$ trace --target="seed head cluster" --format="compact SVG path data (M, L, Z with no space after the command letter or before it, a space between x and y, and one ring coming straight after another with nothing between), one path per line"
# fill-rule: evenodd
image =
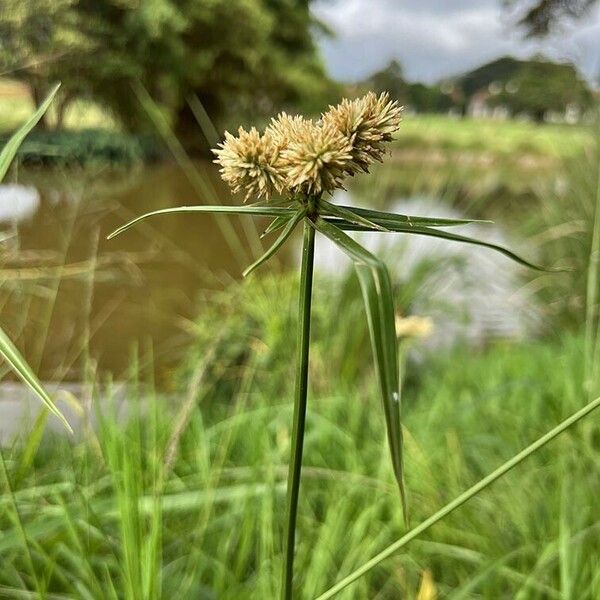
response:
M385 151L385 143L392 140L392 134L398 129L401 119L402 108L385 93L379 96L371 92L361 98L353 100L344 99L339 105L332 107L316 121L282 113L275 117L261 135L254 127L249 132L240 127L236 137L226 131L224 140L214 151L221 175L235 193L242 192L246 199L270 198L274 194L315 196L342 187L342 180L361 171L368 172L369 165L376 161L381 161Z

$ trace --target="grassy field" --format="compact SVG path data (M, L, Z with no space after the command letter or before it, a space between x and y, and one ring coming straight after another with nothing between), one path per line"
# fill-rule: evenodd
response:
M127 426L105 409L97 435L89 432L78 441L48 440L36 454L34 442L4 450L0 512L0 597L165 599L277 598L282 555L281 541L292 406L293 354L288 332L296 325L288 309L294 301L295 279L262 282L224 294L214 308L230 306L217 322L212 311L196 323L201 334L180 377L181 387L176 404L154 393L149 378L137 374L129 384L131 419ZM598 515L594 500L600 496L600 445L596 418L591 417L339 595L346 599L510 598L594 600L600 596ZM407 481L413 526L586 402L589 392L583 392L583 336L563 335L553 341L495 345L478 354L460 348L409 366L404 398ZM385 441L384 425L366 344L360 342L361 331L327 327L324 318L340 300L319 284L298 541L296 597L311 600L405 532ZM355 350L344 354L342 343Z
M524 121L463 118L455 118L442 115L412 115L406 117L398 134L397 148L408 149L420 148L440 152L477 152L481 161L491 156L509 157L516 155L522 158L546 157L550 159L563 159L575 156L593 143L593 135L590 127L582 125L540 124Z
M423 115L406 115L395 145L396 150L417 150L448 154L461 153L478 153L480 160L489 160L490 156L507 158L519 155L532 159L539 158L556 159L569 158L581 152L594 140L590 128L583 125L538 124L524 121L460 118L443 115ZM0 79L0 132L10 131L33 112L33 104L26 88L12 81ZM118 124L104 109L90 102L82 100L74 102L67 112L65 124L68 129L95 128L116 129Z

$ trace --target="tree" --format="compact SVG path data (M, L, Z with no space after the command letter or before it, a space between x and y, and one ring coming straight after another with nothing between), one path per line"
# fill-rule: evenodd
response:
M365 87L373 90L378 93L388 92L392 98L398 99L402 103L407 103L408 99L408 82L404 79L404 75L402 65L396 60L392 60L384 69L374 73L363 83Z
M101 52L85 75L94 95L119 114L127 126L138 127L143 117L137 100L131 92L131 82L139 81L172 120L179 137L186 138L198 128L185 100L192 94L197 96L211 117L222 124L234 115L255 118L292 105L321 106L332 89L311 34L312 21L306 0L158 0L142 3L119 0L80 0L77 9L84 20L95 25L89 33Z
M499 93L492 98L492 103L506 105L514 114L523 113L529 114L538 121L543 120L548 111L564 112L571 106L575 107L581 111L585 111L593 105L593 96L585 81L581 78L573 65L557 63L541 59L524 62L519 70L510 78L506 80Z
M36 97L42 96L39 90L55 79L62 80L65 99L87 94L111 109L128 129L138 129L146 125L144 114L132 89L132 83L140 82L172 122L178 134L183 138L199 130L187 105L187 97L197 95L212 118L223 124L233 117L257 118L287 107L315 110L337 96L337 89L327 77L313 37L315 22L310 13L308 0L98 0L2 0L0 19L0 56L4 69L27 81Z
M389 92L392 98L399 100L401 104L420 112L440 112L448 110L452 105L452 101L448 95L443 93L438 86L428 86L422 83L412 83L405 80L402 65L396 60L392 60L384 69L374 73L360 85L366 89L374 90L378 93Z
M529 37L547 36L559 22L563 20L582 19L599 0L534 0L533 4L530 0L504 0L507 5L516 7L521 13L518 19L518 25L524 27Z
M75 10L76 0L37 0L33 2L25 0L2 0L2 6L0 10L0 71L4 74L8 74L28 84L35 105L40 106L52 85L59 79L64 83L55 101L55 125L60 126L67 105L80 91L78 71L93 54L94 47L90 40L84 33ZM46 114L41 124L48 126L49 120Z
M458 83L465 97L469 98L475 93L497 82L504 83L511 79L522 69L524 62L518 59L509 56L505 56L480 66L459 78Z
M455 84L462 93L465 109L475 94L485 91L489 98L485 101L492 106L504 106L514 114L525 113L538 120L542 120L548 111L565 112L571 105L583 112L593 105L593 96L589 87L573 65L566 63L555 63L542 56L538 56L530 60L521 60L510 57L502 57L465 74L456 80Z
M422 83L417 82L409 84L408 91L408 105L418 112L435 113L449 111L455 104L451 96L443 91L438 85L429 86Z

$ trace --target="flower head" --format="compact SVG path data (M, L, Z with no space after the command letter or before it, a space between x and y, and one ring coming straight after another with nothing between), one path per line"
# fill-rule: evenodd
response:
M237 138L226 131L225 136L225 141L219 145L219 149L212 151L218 156L214 162L221 166L220 172L222 177L230 186L234 193L243 192L246 200L252 197L268 199L274 192L279 192L283 189L284 179L280 162L280 147L270 134L266 133L262 135L253 127L249 132L240 127Z
M385 151L384 144L392 140L392 135L399 127L402 113L402 109L396 101L390 101L388 93L383 93L379 96L370 91L363 97L352 101L345 99L335 107L331 107L323 116L323 123L328 123L335 127L351 140L352 146L352 163L348 165L347 173L353 174L360 170L367 172L370 164L375 161L381 161Z
M306 135L306 131L314 127L313 121L300 115L291 116L282 111L277 117L272 119L265 131L275 142L282 149L289 145L291 141L299 139Z
M341 187L344 178L361 170L368 172L368 166L376 160L381 161L384 151L384 143L391 141L392 135L398 128L401 118L401 109L396 101L390 101L387 94L376 95L370 92L362 98L354 100L344 100L324 114L318 123L299 115L291 116L283 112L273 119L262 135L253 127L249 132L240 127L237 137L227 133L224 141L217 150L213 150L223 178L235 192L245 192L245 197L268 198L275 192L283 192L289 195L302 194L309 196L317 196Z

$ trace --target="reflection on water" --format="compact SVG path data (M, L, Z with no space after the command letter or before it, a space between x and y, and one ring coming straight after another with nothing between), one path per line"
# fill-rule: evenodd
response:
M1 322L44 378L81 378L81 365L88 348L101 370L109 370L119 376L127 365L133 343L148 349L152 341L153 361L162 373L176 363L189 338L189 323L196 313L200 290L221 287L240 277L242 269L259 248L257 230L266 223L234 217L230 220L247 256L239 256L230 250L213 217L206 215L169 215L141 224L129 233L108 242L105 236L117 226L140 213L169 206L200 203L198 195L178 168L169 164L154 166L136 174L105 172L19 172L20 191L30 190L28 198L22 193L18 202L5 203L3 215L11 209L11 220L19 221L17 243L0 244L0 290ZM199 169L225 199L227 195L215 179L213 165L199 163Z
M424 236L395 234L360 234L357 238L368 248L384 258L391 269L393 280L411 288L409 303L414 314L432 317L435 325L434 330L427 343L436 347L452 345L463 338L471 343L481 343L492 338L521 338L534 332L540 324L540 314L522 282L522 268L502 255L487 249ZM398 213L419 216L435 216L445 218L467 218L447 205L430 197L394 201L388 209ZM500 226L487 224L473 224L456 229L459 233L513 248L516 241L508 239ZM341 272L340 264L349 262L329 241L321 239L317 243L318 269L335 275ZM340 204L353 204L353 197L342 191L333 199Z
M213 217L205 215L171 215L144 222L125 235L109 242L104 239L112 229L140 213L164 207L199 203L198 194L176 165L156 165L134 174L107 172L19 172L19 185L1 186L0 221L11 222L18 232L11 243L0 243L0 321L44 379L81 379L83 359L90 355L92 365L120 376L129 362L132 345L152 350L152 361L159 378L177 364L189 341L191 321L208 297L203 291L223 287L240 278L242 270L262 248L257 233L267 223L247 217L230 219L245 256L231 250ZM396 282L412 281L415 292L410 304L412 312L433 317L436 325L435 344L446 344L464 336L478 342L490 336L520 336L526 334L536 322L536 312L521 289L518 268L505 258L490 251L424 237L384 234L363 236L367 246L387 256ZM461 217L441 202L415 199L394 203L393 210L410 214ZM318 241L318 266L323 272L338 273L347 260L322 239ZM199 170L221 198L228 197L210 163L198 163ZM500 227L467 227L467 233L506 243ZM353 203L349 195L339 194L335 202ZM278 257L284 264L292 261L285 251Z
M39 207L40 197L36 188L32 186L26 186L18 184L0 184L0 224L5 223L17 223L33 216Z

